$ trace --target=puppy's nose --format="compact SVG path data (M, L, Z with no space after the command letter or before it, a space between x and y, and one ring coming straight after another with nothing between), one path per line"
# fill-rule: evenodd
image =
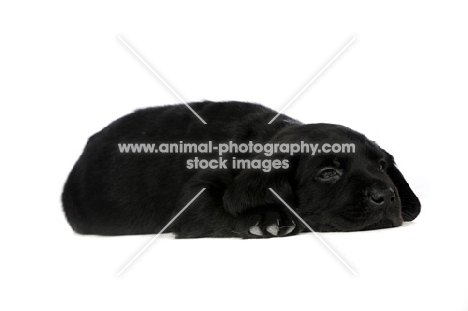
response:
M395 197L395 193L393 189L392 188L382 189L373 188L370 192L369 195L369 200L372 205L377 206L383 206L383 205L394 201Z

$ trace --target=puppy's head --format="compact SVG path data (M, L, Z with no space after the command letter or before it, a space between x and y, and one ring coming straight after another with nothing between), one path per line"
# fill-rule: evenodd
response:
M245 170L240 172L225 193L224 198L225 207L234 214L242 213L252 207L272 206L282 204L267 188L273 188L315 231L352 231L384 228L398 226L404 221L411 221L417 217L420 211L420 203L401 173L396 166L393 157L363 135L343 126L327 124L315 124L311 125L295 125L282 130L272 141L272 143L297 143L301 141L332 145L354 144L354 152L336 152L309 154L299 154L292 157L286 154L274 154L274 159L287 159L290 165L288 169L279 169L266 173L260 170ZM265 154L256 157L266 159Z

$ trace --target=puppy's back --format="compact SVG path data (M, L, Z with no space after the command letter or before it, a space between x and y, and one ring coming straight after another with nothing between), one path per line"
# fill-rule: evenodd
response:
M266 124L277 112L260 105L240 102L201 102L189 104L208 124L204 124L184 105L175 105L142 109L118 119L89 138L85 149L73 168L65 184L62 196L62 201L65 214L74 231L83 234L117 235L122 234L138 234L158 232L170 219L174 212L176 201L184 185L196 171L183 169L189 154L123 154L119 152L118 144L127 143L176 143L180 141L196 143L205 143L211 140L215 143L237 140L242 141L252 138L266 140L285 124L280 121L291 118L282 115L271 125Z

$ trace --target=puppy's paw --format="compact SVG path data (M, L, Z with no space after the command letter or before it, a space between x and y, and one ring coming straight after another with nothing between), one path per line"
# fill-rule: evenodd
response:
M264 213L255 213L239 217L236 226L236 231L244 238L267 238L291 235L298 233L296 229L297 227L295 221L293 220L286 214L273 211L268 211Z

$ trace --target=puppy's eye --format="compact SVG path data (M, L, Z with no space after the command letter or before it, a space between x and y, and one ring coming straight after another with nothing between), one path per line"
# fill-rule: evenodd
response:
M324 181L338 180L341 175L341 174L338 170L331 168L326 168L322 170L321 170L317 178Z
M385 161L381 160L379 163L380 167L380 170L385 170L387 165Z

